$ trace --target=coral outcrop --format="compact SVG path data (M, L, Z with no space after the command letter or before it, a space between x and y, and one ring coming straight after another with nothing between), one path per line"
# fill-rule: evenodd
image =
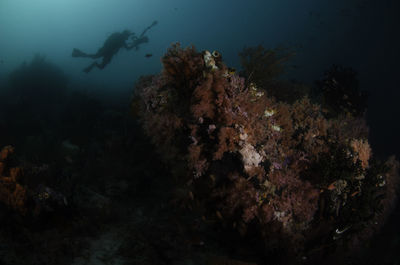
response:
M229 71L222 61L219 53L197 52L193 46L185 49L176 44L170 48L162 59L164 70L160 75L143 77L136 86L133 106L141 121L145 131L168 166L178 183L187 190L187 200L196 202L205 208L205 219L215 220L238 231L243 235L255 234L263 238L267 247L282 247L299 252L316 250L323 251L324 247L346 242L375 229L376 224L383 222L382 214L388 211L387 201L393 201L395 184L392 177L397 169L394 160L390 163L379 162L373 157L368 141L368 128L362 118L346 115L339 115L334 118L327 118L319 105L311 102L306 96L291 104L276 100L270 96L268 86L260 87Z
M11 146L6 146L0 150L0 203L23 216L35 217L36 218L45 213L54 212L65 208L68 204L66 197L59 192L42 184L34 184L35 180L30 177L36 177L47 170L47 165L39 167L27 164L23 167L18 165L14 153L14 148Z

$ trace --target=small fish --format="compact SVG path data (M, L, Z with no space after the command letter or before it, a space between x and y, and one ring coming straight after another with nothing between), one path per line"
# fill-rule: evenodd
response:
M3 60L0 59L0 64L3 64Z
M147 58L149 58L153 56L151 53L148 53L144 56Z

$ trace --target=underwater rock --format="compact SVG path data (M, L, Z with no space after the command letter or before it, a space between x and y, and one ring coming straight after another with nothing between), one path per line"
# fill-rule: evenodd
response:
M393 162L390 166L374 158L367 140L368 126L361 126L360 117L347 116L330 119L326 117L319 104L313 104L307 96L298 99L291 104L277 101L269 95L268 81L262 86L247 82L235 73L227 74L228 69L220 60L214 65L208 52L197 52L193 47L182 49L177 43L169 49L163 58L164 69L161 74L142 78L135 88L135 96L132 106L138 114L144 130L151 139L158 152L170 169L178 185L187 190L187 200L192 200L204 207L206 218L238 231L242 236L257 235L267 249L281 249L294 255L301 253L325 251L324 246L319 246L315 237L329 245L345 245L355 238L363 238L362 242L371 237L370 225L382 219L381 213L390 211L383 199L385 194L392 194L396 183L391 176L398 170ZM345 241L331 235L337 230L347 229L340 237L349 239ZM316 235L311 232L327 226L330 232Z

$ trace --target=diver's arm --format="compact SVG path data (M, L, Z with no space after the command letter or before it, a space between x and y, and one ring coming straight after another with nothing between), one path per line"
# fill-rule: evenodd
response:
M139 45L143 43L147 43L149 41L147 36L143 36L145 37L135 38L135 39L131 45L129 45L125 43L125 48L128 50L132 50L130 49L136 48L137 51L139 49Z
M159 21L154 20L156 21L152 21L154 22L149 26L143 30L143 31L140 35L140 37L144 37L145 33L150 29L159 23L157 22Z

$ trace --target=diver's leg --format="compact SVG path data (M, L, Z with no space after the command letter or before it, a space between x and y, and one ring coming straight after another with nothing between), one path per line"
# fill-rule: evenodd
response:
M90 57L90 55L85 53L80 50L76 48L74 48L72 52L72 57Z
M85 73L89 73L94 67L96 67L100 69L104 69L105 66L110 63L112 56L105 56L105 58L104 56L101 64L100 64L96 62L94 62L83 70Z
M97 64L97 67L100 69L104 69L105 66L110 63L110 62L112 58L112 56L104 56L101 64Z
M72 53L72 57L82 57L95 59L99 58L103 56L102 53L103 53L102 49L99 49L96 54L89 54L85 53L78 49L74 48Z
M93 69L93 67L97 66L99 64L97 62L93 62L93 63L89 65L89 66L84 69L83 68L83 72L88 73Z
M95 59L99 58L104 56L104 51L103 47L101 48L99 48L97 52L94 54L89 55L90 58Z

